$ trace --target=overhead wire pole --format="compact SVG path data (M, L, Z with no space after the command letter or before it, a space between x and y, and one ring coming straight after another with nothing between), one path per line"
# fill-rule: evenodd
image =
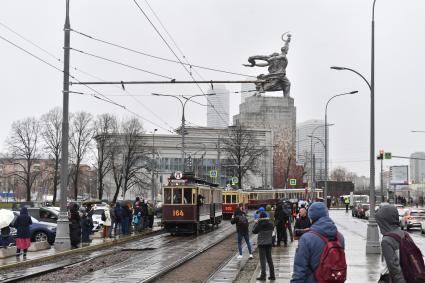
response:
M66 16L64 28L64 59L63 82L63 107L62 130L62 136L61 147L62 151L61 156L60 181L61 179L60 188L60 211L57 223L57 227L55 243L55 248L59 250L65 250L70 248L69 226L67 208L67 200L68 158L69 127L69 73L70 51L70 31L69 8L69 0L66 0Z

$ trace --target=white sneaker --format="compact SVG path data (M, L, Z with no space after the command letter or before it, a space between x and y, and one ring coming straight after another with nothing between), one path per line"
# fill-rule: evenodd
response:
M242 259L243 256L242 255L238 255L237 258L238 259Z
M253 255L251 253L249 256L249 259L253 259Z

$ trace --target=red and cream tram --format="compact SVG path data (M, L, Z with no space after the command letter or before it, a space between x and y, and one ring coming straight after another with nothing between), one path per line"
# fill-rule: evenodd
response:
M223 191L223 217L226 218L230 218L239 204L242 205L243 209L247 209L249 193L245 191L235 190L227 190Z
M297 201L302 199L307 201L308 199L313 200L321 198L323 194L323 189L317 189L313 192L308 192L304 189L274 189L272 190L259 190L249 191L249 198L248 209L255 209L261 206L266 206L267 204L274 205L280 200L284 199L287 200L292 200Z
M168 185L163 187L162 223L166 231L173 234L184 233L198 233L206 230L209 225L216 226L221 222L223 217L222 210L222 195L223 189L218 187L219 186L191 176L186 176L180 173L177 180L175 177L170 178Z

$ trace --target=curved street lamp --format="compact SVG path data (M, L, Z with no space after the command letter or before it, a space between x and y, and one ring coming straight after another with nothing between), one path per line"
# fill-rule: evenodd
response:
M374 0L372 8L371 35L371 75L370 84L366 78L358 72L352 69L344 67L331 67L331 69L338 70L347 70L355 73L359 76L365 81L368 86L370 90L371 100L371 104L370 135L370 215L367 229L367 233L366 254L379 254L380 252L379 235L378 228L375 217L375 161L374 157L375 149L375 121L374 92L374 83L375 45L375 22L374 18L375 12L375 6L376 0Z
M357 94L359 92L357 91L350 91L352 92L343 93L332 96L327 102L325 108L325 188L323 193L323 197L327 205L328 184L328 164L329 154L328 131L327 114L328 106L331 101L335 98L342 96L353 94Z

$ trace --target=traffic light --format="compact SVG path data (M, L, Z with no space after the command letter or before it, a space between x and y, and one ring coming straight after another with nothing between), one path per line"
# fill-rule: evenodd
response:
M377 159L380 160L384 159L384 155L385 153L383 149L380 149L378 156L377 154Z

